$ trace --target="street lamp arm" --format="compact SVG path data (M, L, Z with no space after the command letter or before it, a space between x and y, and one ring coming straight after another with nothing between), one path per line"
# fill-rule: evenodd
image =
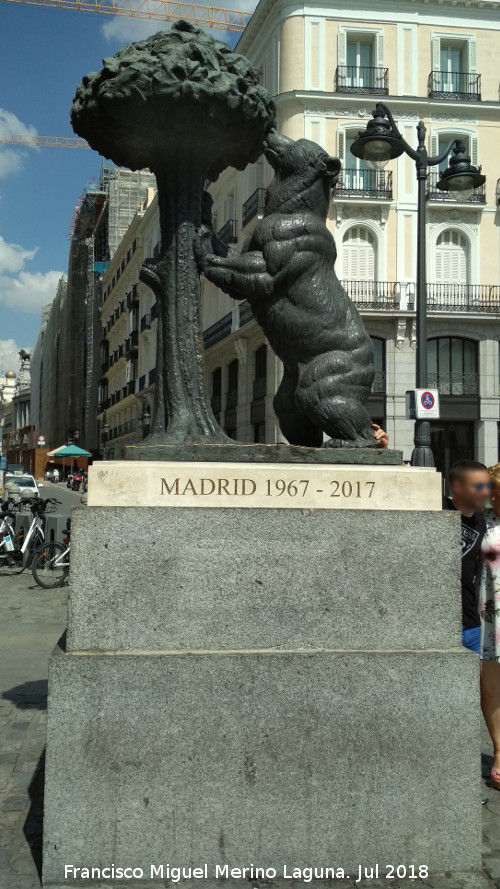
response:
M448 157L454 147L458 144L460 144L460 139L455 138L450 141L445 149L438 155L434 157L430 157L428 160L428 166L437 166Z
M420 158L419 152L412 148L402 135L388 106L383 103L379 103L376 107L381 109L390 122L395 137L400 141L404 148L405 153L416 162L418 162Z

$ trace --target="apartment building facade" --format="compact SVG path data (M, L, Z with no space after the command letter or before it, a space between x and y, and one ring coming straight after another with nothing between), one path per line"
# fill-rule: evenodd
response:
M377 172L353 156L349 149L358 132L364 129L377 102L387 103L407 142L416 145L416 125L421 118L426 125L429 151L435 155L453 138L461 139L475 164L481 164L488 182L460 204L437 190L438 169L427 180L427 245L429 385L441 390L441 420L432 423L432 442L437 465L443 472L460 456L472 456L490 463L498 461L500 301L500 251L496 148L500 127L498 44L500 37L500 4L495 0L445 0L438 2L375 0L350 4L341 0L311 0L307 3L261 0L237 48L252 60L276 100L279 130L292 138L308 137L342 160L343 170L332 201L328 222L338 248L337 273L359 309L374 343L376 374L370 401L371 416L389 430L392 445L402 449L406 460L412 455L413 423L406 418L405 391L415 386L415 313L417 190L414 163L405 155ZM203 285L203 305L207 379L214 409L226 431L238 439L269 442L280 440L271 402L282 372L245 302L238 305L207 282ZM264 208L265 190L273 175L265 160L241 173L228 169L212 187L215 227L230 249L240 250Z

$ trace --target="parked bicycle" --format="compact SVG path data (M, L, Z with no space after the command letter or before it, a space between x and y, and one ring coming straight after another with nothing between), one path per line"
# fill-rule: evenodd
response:
M43 500L39 498L34 498L31 503L30 510L32 514L32 519L26 532L23 526L16 534L14 531L13 522L15 515L8 507L8 503L2 506L2 515L7 517L6 529L8 533L2 537L2 546L0 550L0 556L9 563L23 561L26 568L31 564L33 553L45 541L44 518L46 513L55 511L57 505L61 505L59 501L54 498ZM14 547L10 550L10 544L13 540Z
M46 589L50 589L63 586L69 574L70 558L70 546L71 522L69 518L68 525L64 532L63 542L47 541L36 549L33 555L32 566L32 573L35 580L40 586Z
M14 528L15 514L10 507L10 502L8 501L1 504L0 519L0 565L6 564L12 567L16 566L15 547L15 532Z

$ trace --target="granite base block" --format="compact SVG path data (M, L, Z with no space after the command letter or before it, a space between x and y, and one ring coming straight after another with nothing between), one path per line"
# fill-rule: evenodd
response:
M176 650L298 648L448 649L460 645L460 543L459 514L451 512L347 511L340 512L276 509L192 509L90 507L73 511L68 650Z
M215 865L272 867L282 876L283 866L337 866L354 878L359 864L426 864L432 872L479 870L481 861L481 820L479 786L479 723L477 659L464 649L446 652L323 652L99 655L57 653L50 663L43 880L44 887L65 886L64 866L134 865L149 877L151 864L208 865L210 878L203 886L215 889ZM90 886L99 881L70 879L73 886Z

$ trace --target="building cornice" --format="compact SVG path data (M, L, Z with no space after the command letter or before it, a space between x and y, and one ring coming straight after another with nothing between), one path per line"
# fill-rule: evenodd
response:
M299 16L316 15L320 13L339 20L345 19L351 21L353 17L352 0L336 0L330 4L328 0L305 0L301 2L294 0L260 0L250 20L237 45L237 51L245 53L265 26L273 18L277 25L280 20L294 15ZM455 18L461 12L469 16L472 10L477 10L487 15L500 10L500 0L367 0L361 4L356 5L356 18L362 18L361 12L365 9L367 17L371 20L375 12L390 20L397 20L398 14L415 16L418 12L420 7L425 14L432 12L439 15L443 13L443 8L449 9Z
M414 119L423 116L437 122L441 120L445 121L468 122L476 124L480 118L493 116L497 121L500 109L500 101L487 101L476 103L441 101L423 96L406 96L390 95L383 97L383 101L395 109L400 119ZM286 93L282 93L275 97L277 107L299 102L303 107L306 114L330 116L368 118L379 99L377 96L349 94L323 91L294 90Z

